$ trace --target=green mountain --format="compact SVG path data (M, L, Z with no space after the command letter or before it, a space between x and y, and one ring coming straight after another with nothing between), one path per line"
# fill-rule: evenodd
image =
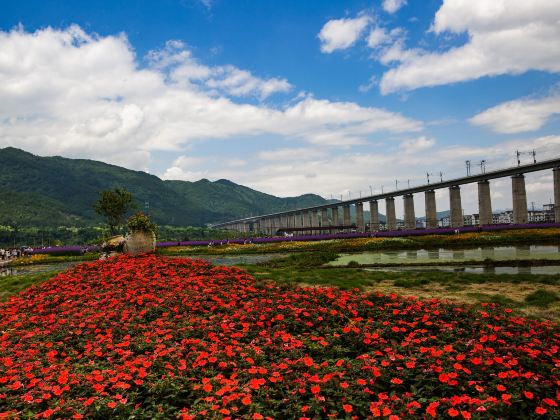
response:
M203 179L195 182L175 181L164 181L153 175L91 160L56 157L40 157L18 149L9 147L0 150L0 224L26 226L87 226L101 221L92 206L101 190L123 187L132 193L138 209L147 211L158 224L177 226L199 226L253 215L323 204L327 201L318 195L308 194L297 197L281 198L253 190L224 179L213 182Z

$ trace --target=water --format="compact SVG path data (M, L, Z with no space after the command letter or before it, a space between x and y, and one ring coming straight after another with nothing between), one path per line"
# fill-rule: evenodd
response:
M380 268L371 268L377 271L438 271L489 274L543 274L556 275L560 274L560 247L548 245L522 245L520 246L486 247L455 250L442 248L435 250L424 250L390 251L368 252L353 254L341 254L339 258L329 264L337 266L345 266L351 261L368 265L379 265ZM552 264L537 266L528 266L520 267L503 263L509 261L513 262L519 260L539 260L558 261L558 264ZM487 260L500 261L502 266L494 267L475 264ZM445 263L465 262L474 263L468 266L450 266ZM422 264L430 264L423 267Z
M45 264L40 264L23 266L15 267L14 266L10 267L5 266L0 268L0 277L4 277L20 275L32 274L36 274L51 271L62 271L74 265L78 264L78 262L65 262L67 263Z
M221 265L230 266L242 264L256 264L268 261L273 259L280 258L287 256L287 254L273 253L275 254L256 254L234 255L196 255L188 256L188 258L202 259L210 262L215 265Z
M527 267L505 266L498 267L486 266L463 266L459 267L455 266L416 266L410 267L402 266L378 268L365 268L366 271L401 272L450 272L461 273L484 274L521 274L544 275L560 275L560 265L548 265L546 266L533 266Z
M447 249L427 250L423 249L419 250L395 251L366 252L354 254L341 254L339 258L330 264L335 265L346 265L349 261L354 261L360 264L403 264L440 263L444 264L449 261L457 262L476 261L483 261L487 259L498 261L531 260L545 259L548 260L556 260L560 263L560 246L527 245L523 246L489 247L457 250Z

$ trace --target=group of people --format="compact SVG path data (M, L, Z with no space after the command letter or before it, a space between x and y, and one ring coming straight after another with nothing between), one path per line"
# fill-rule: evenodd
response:
M26 255L29 249L14 248L10 249L6 249L0 248L0 260L2 261L20 257Z

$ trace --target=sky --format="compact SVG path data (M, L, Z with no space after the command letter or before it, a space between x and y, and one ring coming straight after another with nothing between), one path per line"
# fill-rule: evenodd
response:
M542 160L560 157L560 0L376 0L372 1L268 0L122 0L77 2L69 0L0 1L0 147L15 146L38 155L94 159L173 180L225 179L281 197L312 193L328 198L354 198L438 179L449 179L466 175L466 160L470 160L472 173L480 172L483 159L487 170L516 165L516 151L521 152L521 163ZM552 171L527 175L528 202L538 208L552 199ZM511 180L502 179L491 182L493 209L511 209ZM461 188L464 211L477 211L476 184ZM437 190L438 210L449 209L448 191ZM424 215L423 196L416 197L416 215ZM402 214L402 200L397 200L397 215Z

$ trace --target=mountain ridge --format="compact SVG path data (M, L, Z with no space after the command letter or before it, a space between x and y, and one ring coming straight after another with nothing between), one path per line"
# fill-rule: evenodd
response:
M57 156L41 157L14 147L0 148L0 224L9 225L15 223L22 226L56 226L65 225L86 226L99 223L103 220L95 213L92 206L100 191L122 186L131 192L139 210L145 210L158 224L174 226L200 226L245 217L251 214L264 214L323 204L329 202L316 194L305 194L295 197L276 197L224 179L213 181L202 179L198 181L163 180L156 176L142 171L137 171L89 159L73 159Z

